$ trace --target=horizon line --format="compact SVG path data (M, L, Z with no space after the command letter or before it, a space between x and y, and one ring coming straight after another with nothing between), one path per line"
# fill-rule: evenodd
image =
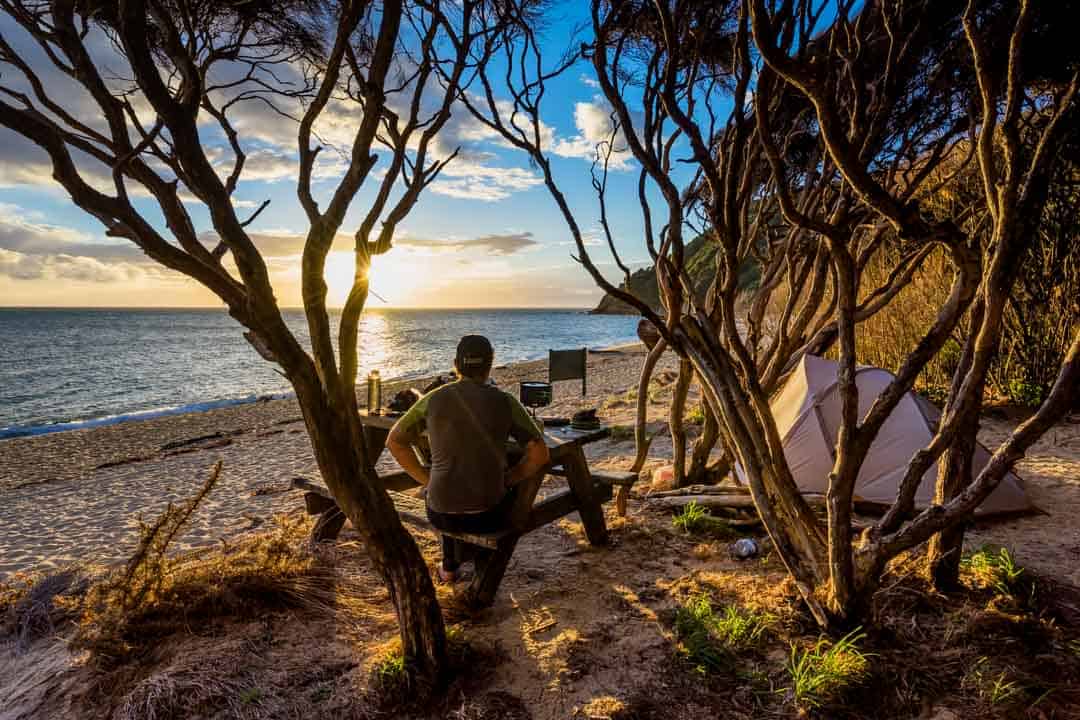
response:
M0 305L0 310L216 310L227 312L229 308L222 306L185 305L169 306L157 306L89 305L85 306L69 305ZM364 308L365 312L371 310L535 310L590 310L593 306L549 305L495 305L473 306L431 306L409 305L379 305ZM279 306L279 310L304 310L304 306L296 305ZM343 306L327 306L328 311L341 311Z

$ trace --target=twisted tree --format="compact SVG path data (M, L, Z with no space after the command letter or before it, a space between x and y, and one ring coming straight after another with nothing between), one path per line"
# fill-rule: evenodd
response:
M437 678L445 667L444 624L425 562L374 471L372 450L365 447L357 414L358 323L367 297L372 257L389 250L396 228L452 157L432 157L433 140L449 118L466 58L462 53L435 67L435 49L441 41L441 2L286 0L282 2L233 2L222 0L0 0L6 26L0 38L0 123L46 151L56 179L75 204L102 222L108 236L129 240L159 264L193 278L214 293L246 330L245 336L265 358L278 364L294 387L321 474L358 533L396 608L405 655L419 672ZM298 163L296 193L308 223L301 263L302 293L311 349L304 348L283 320L263 257L249 227L267 203L245 218L233 194L244 177L247 143L233 120L238 109L254 104L264 112L284 114L296 122ZM356 195L368 183L376 190L353 237L355 274L335 337L327 305L326 258ZM338 150L343 169L323 202L312 189L322 145L313 143L329 106L356 118L350 145ZM198 233L189 206L200 203L207 209L213 234ZM48 60L33 67L16 48L27 37ZM473 33L473 2L454 2L453 16ZM228 145L225 161L212 154L207 137ZM146 211L148 197L163 224Z
M949 548L961 527L1028 447L1069 408L1080 373L1080 338L1074 338L1044 405L1000 446L976 478L971 478L971 458L988 363L997 349L1003 304L1015 279L1017 253L1040 213L1053 160L1048 151L1075 110L1076 67L1036 81L1022 72L1025 43L1037 23L1033 3L967 3L732 0L728 2L593 0L590 36L580 50L545 65L528 4L499 4L504 31L483 37L470 52L481 92L461 96L468 109L537 165L577 247L577 258L601 288L648 318L699 379L722 440L745 477L764 525L814 617L824 626L846 625L863 617L889 559L930 539ZM642 175L643 242L654 260L663 311L620 289L599 270L550 167L541 110L548 80L581 58L588 61ZM856 539L851 516L856 478L884 421L969 312L973 326L940 424L930 445L911 459L893 506L870 530ZM789 368L804 354L831 350L838 354L841 417L823 524L812 512L795 484L769 404ZM861 414L855 375L857 325L887 307L933 250L943 248L954 268L951 292L884 392ZM943 160L959 156L980 167L993 230L984 245L965 233L960 218L924 215L918 200L951 178L936 172ZM714 281L703 301L697 298L686 267L684 234L696 220L717 238ZM936 461L941 472L936 505L915 513L914 492ZM751 297L740 297L738 271L747 260L757 264L762 279ZM866 287L864 269L872 258L895 260L879 286ZM1016 137L1021 123L1037 129L1032 153L1022 154ZM498 79L487 71L497 57Z

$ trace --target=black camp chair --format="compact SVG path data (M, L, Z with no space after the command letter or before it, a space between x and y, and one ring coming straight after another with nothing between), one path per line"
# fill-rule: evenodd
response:
M574 380L580 378L582 382L582 396L586 395L587 383L586 385L587 348L569 350L549 350L549 382L564 380Z

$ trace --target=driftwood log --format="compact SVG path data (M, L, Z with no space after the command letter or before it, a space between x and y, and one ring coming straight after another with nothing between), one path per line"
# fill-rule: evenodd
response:
M649 508L680 509L692 504L696 504L706 508L721 508L754 509L753 499L749 495L733 494L716 495L712 494L697 494L660 497L651 497L646 500Z
M707 495L715 495L719 496L730 495L744 495L749 497L749 489L745 487L729 484L721 485L691 485L681 488L647 493L646 498L649 499L667 497L673 497Z

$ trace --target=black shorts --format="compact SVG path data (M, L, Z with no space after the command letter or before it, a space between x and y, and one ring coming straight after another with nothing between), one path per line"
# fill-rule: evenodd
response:
M508 491L495 507L491 509L475 513L441 513L428 508L427 513L429 520L436 529L448 532L482 534L499 532L508 528L511 514L517 494L516 486Z

